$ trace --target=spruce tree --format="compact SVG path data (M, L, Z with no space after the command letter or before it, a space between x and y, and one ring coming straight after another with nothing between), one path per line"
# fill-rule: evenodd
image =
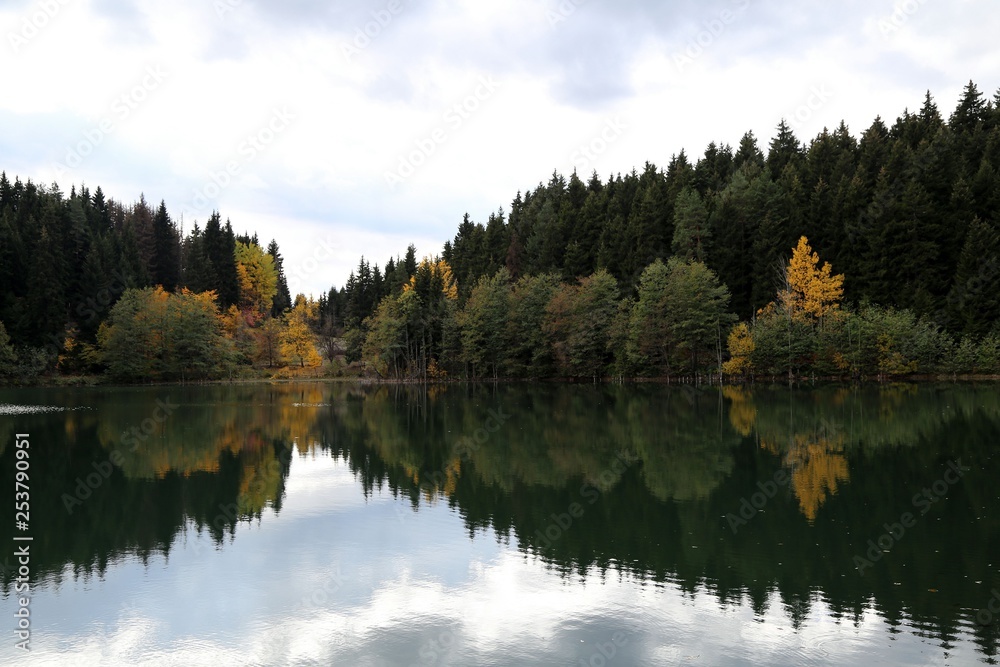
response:
M762 168L765 164L764 156L758 145L757 139L751 130L743 135L736 153L733 159L733 166L734 170L739 169L745 165L754 165Z
M173 292L180 282L180 236L166 209L165 202L162 200L153 220L153 233L157 260L153 278L154 284L162 285L166 291Z
M267 249L267 253L271 256L273 263L277 273L277 291L273 300L271 313L273 317L280 317L292 307L291 297L283 267L283 258L280 253L276 240L272 239Z
M990 225L976 218L972 221L960 256L947 302L951 333L979 336L989 332L1000 319L1000 233Z
M766 161L767 168L773 179L777 180L789 164L797 163L802 156L802 146L785 120L782 119L777 128L777 134L771 141Z
M694 189L688 188L681 192L675 205L674 224L674 231L672 245L672 250L675 255L686 261L696 261L703 262L707 259L709 242L711 235L711 230L708 224L708 217L706 209L701 197Z

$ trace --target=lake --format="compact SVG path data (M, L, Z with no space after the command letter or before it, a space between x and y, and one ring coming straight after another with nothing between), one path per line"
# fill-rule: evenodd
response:
M3 462L2 580L0 665L320 665L428 667L434 665L995 665L1000 615L1000 386L986 384L725 388L657 385L455 385L422 387L303 383L299 384L0 390L0 458ZM17 470L30 488L30 517L14 517ZM25 548L30 592L16 589ZM26 622L30 653L17 648Z

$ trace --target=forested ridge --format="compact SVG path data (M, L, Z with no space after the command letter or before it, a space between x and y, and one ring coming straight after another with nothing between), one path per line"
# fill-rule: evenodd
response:
M322 358L364 362L365 371L382 377L415 378L816 375L879 376L930 373L1000 373L1000 91L988 100L971 81L946 120L929 91L918 112L905 111L889 126L879 117L856 138L843 123L803 144L783 120L764 151L750 132L736 146L713 143L693 162L682 150L662 169L654 165L607 178L556 174L477 224L467 215L438 255L418 260L414 246L380 266L363 258L345 285L314 299L289 295L277 242L263 248L254 236L240 235L217 213L185 235L165 207L108 200L100 189L45 187L0 176L0 376L30 378L46 372L107 374L124 380L215 378L254 366L319 366Z
M214 212L202 227L196 222L185 236L163 203L151 207L143 196L131 206L106 197L101 188L73 187L67 197L56 184L46 187L15 179L12 183L4 172L0 177L0 377L30 379L52 370L70 374L106 371L115 378L131 380L207 378L218 376L235 365L257 360L246 344L247 329L271 330L273 347L278 347L288 330L270 324L294 312L276 241L262 249L256 236L234 234L232 224Z
M764 151L750 132L735 147L713 143L693 162L682 150L662 169L647 162L642 171L608 177L552 174L550 181L515 197L508 212L500 209L481 224L466 217L439 256L417 266L412 246L404 259L392 258L383 269L362 259L344 289L332 289L321 307L346 330L349 349L387 376L425 376L441 370L470 376L686 375L715 372L731 356L730 374L895 375L922 372L996 372L1000 307L1000 91L989 101L971 81L946 120L929 91L917 113L906 110L890 126L879 117L856 139L844 123L803 144L783 120ZM817 275L829 262L833 277L843 276L839 297L821 308L793 306L788 262L803 236L821 261L813 262Z

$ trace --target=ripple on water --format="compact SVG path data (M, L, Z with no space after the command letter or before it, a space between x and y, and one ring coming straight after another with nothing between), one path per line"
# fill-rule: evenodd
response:
M73 409L60 406L24 405L4 404L0 403L0 415L8 415L6 416L16 415L39 414L46 413L67 411Z

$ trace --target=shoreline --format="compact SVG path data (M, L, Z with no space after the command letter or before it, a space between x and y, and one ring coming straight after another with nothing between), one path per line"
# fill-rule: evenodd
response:
M550 378L410 379L393 379L357 376L325 377L308 376L298 377L268 377L219 379L195 381L154 381L138 383L122 383L100 376L59 376L23 384L0 384L0 389L9 389L99 387L104 388L167 387L266 384L327 383L351 383L361 385L385 385L514 384L599 384L603 385L622 384L651 384L697 386L763 386L779 384L800 386L825 384L864 385L1000 382L1000 374L916 374L904 376L851 378L842 376L803 376L790 379L786 376L759 376L752 378L731 378L655 377Z

